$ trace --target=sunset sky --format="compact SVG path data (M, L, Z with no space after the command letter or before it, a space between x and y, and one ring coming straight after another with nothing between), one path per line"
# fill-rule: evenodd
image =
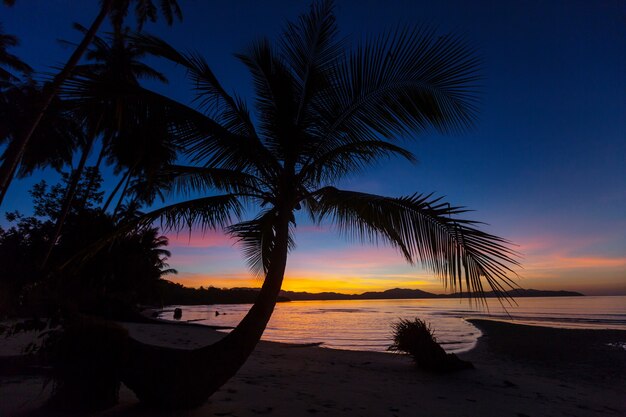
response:
M340 31L354 40L402 25L426 24L436 26L442 34L451 31L462 34L483 58L480 119L472 133L445 136L430 134L405 141L420 161L415 165L396 159L341 183L340 187L393 196L422 192L445 196L446 201L476 210L469 216L489 224L483 229L513 241L522 255L519 285L526 288L575 290L588 294L626 294L626 4L622 1L462 1L421 2L412 0L337 1L336 12ZM146 25L146 31L160 36L178 48L201 52L227 89L249 99L252 89L246 69L232 55L260 36L278 37L286 21L294 19L308 8L309 1L180 1L185 20L170 28L162 24ZM289 290L358 292L399 287L444 292L440 282L418 266L409 266L394 249L351 243L324 226L315 225L298 218L297 247L289 259L284 288ZM19 36L22 45L12 51L42 73L62 64L71 52L56 39L79 40L79 34L70 27L74 21L88 26L96 14L97 2L59 0L18 1L14 8L0 7L0 20L5 32ZM171 265L180 272L173 280L186 285L228 287L259 286L260 280L249 273L236 243L218 232L170 234ZM146 85L187 104L193 96L183 72L164 62L151 59L147 61L168 75L170 85ZM30 200L27 190L43 178L53 182L59 176L47 171L13 184L2 211L20 210L30 215ZM107 171L105 187L111 189L117 180Z

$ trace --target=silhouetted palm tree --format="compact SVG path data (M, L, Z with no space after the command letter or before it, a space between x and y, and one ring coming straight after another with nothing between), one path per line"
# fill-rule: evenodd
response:
M157 17L157 7L152 0L102 0L99 12L89 29L85 33L83 38L63 68L53 79L46 89L38 109L34 114L32 122L27 125L24 135L17 140L15 152L7 158L7 164L3 164L0 168L0 191L6 192L21 157L25 151L32 136L48 107L58 92L61 86L71 74L95 36L106 16L110 15L113 26L116 31L121 30L124 19L127 15L130 7L134 3L139 30L146 21L155 21ZM168 24L172 24L174 16L182 20L182 13L178 4L177 0L159 0L159 7ZM13 0L5 0L4 4L13 5Z
M49 250L43 261L44 267L59 236L75 195L79 180L83 173L87 159L98 137L102 137L102 150L96 164L97 170L103 157L107 152L110 158L119 165L124 163L124 157L128 156L128 149L137 150L136 142L149 149L150 144L145 142L146 131L150 132L152 142L163 138L164 134L158 135L157 124L152 124L150 120L123 111L124 105L118 101L98 101L87 107L83 103L73 108L75 116L82 120L88 134L88 140L83 148L81 158L77 167L73 172L64 201L63 208L55 226L55 232L51 241ZM153 78L163 81L168 81L162 74L140 61L145 54L143 50L129 41L126 30L110 34L107 41L95 35L92 47L87 52L86 57L93 62L75 67L75 76L112 83L138 85L138 78ZM76 23L76 28L85 34L87 29ZM134 155L136 165L144 161L139 156ZM165 135L169 131L165 127ZM116 146L112 147L112 141Z
M84 146L86 140L80 123L64 102L56 97L50 105L48 111L42 120L39 129L35 132L18 165L17 176L24 177L32 174L33 170L50 167L60 172L65 166L71 165L74 153L77 147ZM4 165L6 161L16 150L16 139L22 135L25 127L35 111L42 94L41 88L31 81L27 83L17 84L4 90L0 97L0 144L7 144L0 161Z
M483 294L483 281L500 295L505 286L513 286L511 267L517 263L507 241L476 229L474 222L458 216L466 211L428 195L414 194L403 197L389 197L338 189L333 185L346 176L361 171L382 159L398 156L413 161L412 154L397 144L396 138L407 137L432 129L442 132L466 129L475 119L475 86L477 61L463 42L453 35L437 36L430 29L401 29L346 52L344 41L339 41L331 2L314 3L309 13L288 26L278 46L261 39L237 57L249 68L254 83L256 116L253 120L243 100L227 94L201 56L181 53L160 40L147 36L136 37L146 48L184 66L190 75L203 109L193 110L139 87L102 87L101 94L121 94L128 100L143 100L147 106L167 101L168 120L195 166L176 166L163 173L164 182L175 192L193 194L193 199L163 207L141 217L140 223L149 224L159 218L166 229L198 225L204 229L223 229L237 238L252 269L266 276L256 301L238 326L217 343L194 351L160 348L133 341L133 351L124 381L142 401L172 407L192 407L200 404L228 380L246 360L261 337L274 308L282 284L289 250L294 248L295 215L300 209L317 223L328 222L341 233L368 242L383 242L396 248L410 263L420 263L434 272L448 287ZM257 206L261 209L253 219L242 221L245 207Z
M2 26L0 24L0 87L3 87L4 84L8 82L15 82L21 78L10 71L16 71L23 74L29 74L32 72L32 68L16 56L8 52L9 48L17 46L19 43L17 37L4 33Z

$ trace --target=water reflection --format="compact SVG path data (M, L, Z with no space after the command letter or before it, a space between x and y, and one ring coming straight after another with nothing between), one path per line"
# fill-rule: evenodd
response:
M339 349L385 351L390 344L391 332L390 324L398 319L419 317L431 323L437 338L446 351L458 353L472 348L481 333L463 318L484 317L502 320L512 320L518 323L546 325L556 327L603 328L626 329L626 297L555 297L549 298L517 298L517 306L507 307L507 312L494 301L490 302L490 312L473 308L464 300L453 299L395 300L301 301L278 304L263 337L268 340L291 343L322 343L322 346ZM210 305L206 306L183 306L183 319L209 325L236 326L248 310L251 305Z

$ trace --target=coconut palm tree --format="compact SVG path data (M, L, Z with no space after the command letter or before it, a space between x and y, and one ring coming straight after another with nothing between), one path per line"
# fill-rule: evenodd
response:
M118 101L104 100L86 106L84 102L73 106L74 115L82 121L88 133L88 140L83 148L79 164L72 174L72 179L69 183L61 213L57 220L49 249L43 261L44 267L61 232L89 155L98 137L102 137L102 149L96 165L97 170L104 155L108 153L111 160L122 166L132 154L134 168L146 162L140 155L147 153L142 149L151 144L161 148L167 140L167 128L161 131L157 130L163 123L153 122L144 115L130 114L124 111L124 104ZM104 80L108 83L138 85L140 78L156 79L163 82L167 82L166 76L140 61L147 53L128 39L128 28L126 30L110 33L107 40L94 35L92 47L85 54L90 62L75 67L74 76L89 80ZM75 23L76 30L86 33L87 29ZM151 143L144 138L150 134ZM72 100L66 100L71 106ZM122 177L121 184L127 176ZM157 145L156 139L161 139Z
M0 166L0 192L4 195L12 179L17 166L45 112L63 84L71 74L89 46L107 15L111 17L111 23L116 31L121 30L123 22L129 11L130 6L134 4L138 27L139 31L146 21L156 21L159 8L167 23L171 25L175 17L182 21L182 13L177 0L160 0L158 9L153 0L102 0L100 6L99 13L62 69L47 86L45 93L31 123L26 125L25 133L16 142L16 148L14 154L8 155L7 163ZM4 3L11 6L15 4L13 0L5 0Z
M24 62L18 57L8 52L8 48L17 46L19 43L17 37L4 33L2 26L0 24L0 87L2 87L5 83L19 80L20 78L11 71L15 71L27 75L32 72L32 68Z
M402 197L389 197L336 188L336 184L347 175L363 172L369 165L394 156L413 161L413 154L399 145L399 138L410 138L429 129L444 132L467 129L475 119L475 87L477 60L463 41L453 35L437 36L431 29L401 29L346 51L346 42L339 40L331 1L314 3L308 13L288 25L278 45L262 38L236 57L250 70L254 86L256 118L251 116L243 99L227 94L205 61L197 54L183 54L156 38L145 35L135 37L146 48L183 66L191 77L201 107L195 110L137 86L102 86L98 94L119 94L127 101L140 100L147 106L163 102L172 132L185 147L191 166L171 166L162 173L161 182L180 195L190 195L193 199L161 207L122 227L120 233L141 224L149 225L159 219L165 229L197 226L206 229L224 230L237 239L251 268L265 278L255 304L236 328L217 343L193 351L161 348L132 341L133 350L123 382L144 402L167 407L191 407L199 405L236 373L256 346L272 314L283 280L289 251L294 248L298 211L317 223L328 223L341 233L368 242L380 242L393 246L409 263L419 263L433 271L448 286L482 295L484 284L499 293L506 287L515 285L511 277L516 259L506 240L476 229L476 222L460 217L465 211L429 194L412 194ZM258 209L250 219L243 216L253 207Z
M17 168L17 177L22 178L32 174L34 170L50 167L60 172L63 168L71 164L75 150L86 142L80 122L76 119L64 101L55 98L49 106L49 110L43 119L37 132L33 135L31 143L26 149ZM0 161L4 166L16 150L16 141L24 131L24 127L28 122L42 95L42 88L32 81L26 83L16 84L3 90L0 96L0 144L6 144L5 150Z

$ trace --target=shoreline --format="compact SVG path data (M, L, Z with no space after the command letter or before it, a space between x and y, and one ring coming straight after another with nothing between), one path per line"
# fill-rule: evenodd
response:
M416 370L408 357L386 353L340 350L263 341L237 375L200 408L180 413L145 409L139 405L132 392L123 386L120 395L120 403L114 408L90 415L107 416L257 416L261 414L272 416L324 415L329 416L413 416L418 409L421 416L529 416L556 415L587 416L626 415L626 405L622 397L626 389L626 350L605 346L606 341L626 342L626 331L553 329L483 320L471 320L483 332L475 348L458 356L474 363L477 369L436 376ZM43 391L40 376L0 376L0 416L38 416L57 415L38 409L45 400L47 388ZM132 337L151 343L190 349L214 342L220 334L203 326L179 326L159 324L130 324Z

